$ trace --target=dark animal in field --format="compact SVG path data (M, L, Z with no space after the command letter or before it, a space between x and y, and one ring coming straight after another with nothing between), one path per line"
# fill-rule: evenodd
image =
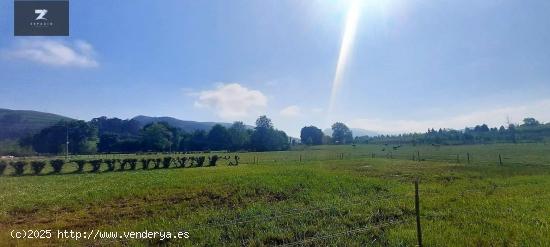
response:
M400 145L396 146L393 146L393 150L397 150L402 146Z

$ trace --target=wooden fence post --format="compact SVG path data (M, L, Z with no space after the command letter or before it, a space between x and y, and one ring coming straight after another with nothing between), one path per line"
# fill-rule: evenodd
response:
M503 165L501 154L499 154L499 164L502 165Z
M420 159L420 154L418 150L417 153L417 157L418 161L422 161Z
M470 164L470 155L468 151L467 156L467 163Z
M300 154L299 162L302 162L302 154Z
M422 247L422 236L420 220L420 208L419 189L419 178L417 177L414 184L415 184L415 201L416 221L417 234L418 246L421 247Z

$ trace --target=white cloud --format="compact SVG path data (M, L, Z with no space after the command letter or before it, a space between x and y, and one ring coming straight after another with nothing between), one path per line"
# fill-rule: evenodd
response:
M202 91L198 93L198 98L195 102L195 106L208 108L214 110L218 116L224 119L236 120L243 117L246 117L253 113L256 113L263 108L267 106L267 97L261 92L257 90L252 90L242 86L237 83L231 83L229 84L220 84L213 90Z
M46 65L64 67L78 67L85 68L96 67L100 64L95 59L95 52L92 45L84 41L80 40L70 43L57 40L43 39L22 39L12 49L3 51L7 58L26 60Z
M301 111L300 107L299 107L295 105L292 105L285 108L284 108L280 111L280 115L284 117L294 117L299 116L301 115Z
M492 127L497 126L506 125L506 118L510 117L512 123L520 123L524 117L533 117L544 122L550 120L550 99L536 101L517 106L510 106L470 112L448 118L441 119L421 120L390 120L362 118L349 121L350 125L354 127L374 130L379 132L386 133L419 132L425 132L428 128L432 128L436 129L441 128L463 129L465 127L470 127L484 123Z

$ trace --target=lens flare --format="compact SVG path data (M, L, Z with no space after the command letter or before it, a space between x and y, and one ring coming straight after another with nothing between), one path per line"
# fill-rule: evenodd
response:
M348 63L350 54L352 50L355 37L360 14L360 10L359 1L353 1L350 5L346 18L345 28L344 30L341 44L337 63L336 70L332 85L331 93L328 110L328 120L331 121L333 116L334 106L337 96L339 90L341 86L343 81L343 77L347 63Z

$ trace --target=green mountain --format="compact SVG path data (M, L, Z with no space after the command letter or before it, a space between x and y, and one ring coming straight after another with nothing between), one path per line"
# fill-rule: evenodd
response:
M75 119L55 114L28 110L13 110L0 108L0 141L5 140L16 140L22 137L35 134L44 128L51 126L62 120L74 121ZM202 122L182 120L170 117L159 117L137 116L131 119L138 121L141 127L153 122L167 122L169 125L180 128L187 132L192 132L196 130L203 130L207 131L216 124L220 124L226 127L230 127L232 123L214 122ZM252 126L248 126L246 127L253 128Z
M203 130L207 131L215 125L219 124L225 127L230 127L232 123L214 122L202 122L190 121L182 120L170 117L154 117L144 116L140 115L133 118L135 120L139 122L142 126L141 127L150 123L157 122L165 122L172 126L180 128L187 132L192 132L196 130Z
M74 119L67 117L50 113L26 110L12 110L0 108L0 140L16 139L39 132L42 129L53 125L62 120L73 121Z

